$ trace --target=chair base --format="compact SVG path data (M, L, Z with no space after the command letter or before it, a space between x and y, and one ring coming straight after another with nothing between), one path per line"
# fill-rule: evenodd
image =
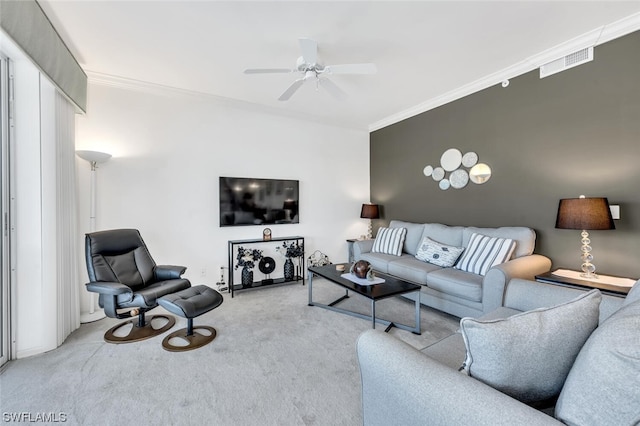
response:
M170 334L163 339L162 345L165 350L173 352L178 352L187 351L199 348L209 343L215 339L217 333L214 327L206 326L193 326L192 329L193 333L189 336L187 327L176 331ZM172 338L179 338L185 340L188 344L184 346L177 346L169 343ZM201 334L196 331L199 329L207 329L212 334L208 335Z
M137 342L151 338L161 334L165 332L174 326L176 321L173 316L165 315L155 315L146 321L146 324L142 327L138 325L138 320L133 318L117 325L107 331L104 336L104 340L108 343L113 343L117 344ZM128 324L134 325L128 335L124 336L116 336L114 333ZM152 321L157 318L163 318L167 320L167 322L163 327L155 329L152 325Z

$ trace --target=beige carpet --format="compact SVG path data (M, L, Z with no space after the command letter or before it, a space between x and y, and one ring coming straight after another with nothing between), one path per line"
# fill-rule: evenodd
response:
M355 352L355 344L359 334L371 327L371 322L316 307L307 306L308 286L287 285L237 293L233 299L224 292L225 302L218 308L196 319L195 324L206 324L217 328L218 336L211 344L199 349L182 353L166 352L161 347L162 337L125 345L105 344L102 338L104 331L119 320L107 319L83 325L59 348L46 354L10 362L0 374L0 410L4 413L61 414L70 425L362 425L359 374ZM458 318L422 307L422 336L393 328L390 333L420 349L452 333L458 326ZM399 297L379 302L377 310L379 316L412 325L414 303ZM314 282L314 300L327 303L345 293L336 286L317 278ZM354 296L339 305L366 313L371 305L366 299ZM178 317L176 327L184 327L187 321ZM161 307L152 312L165 312Z

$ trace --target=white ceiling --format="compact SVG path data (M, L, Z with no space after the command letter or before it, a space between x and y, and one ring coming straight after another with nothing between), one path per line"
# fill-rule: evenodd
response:
M41 6L91 79L133 80L227 98L239 104L351 127L375 129L399 116L480 80L488 82L487 76L502 78L518 68L513 65L531 62L532 57L586 33L598 34L607 25L640 12L640 1L466 1L340 1L336 2L266 1L151 1L39 0ZM293 74L244 75L244 68L294 68L299 52L298 37L310 37L319 43L319 60L326 64L374 62L379 70L376 75L337 75L330 78L348 94L347 100L338 101L322 90L316 92L314 84L304 85L288 102L277 101L278 96L298 77ZM529 70L542 64L529 64Z

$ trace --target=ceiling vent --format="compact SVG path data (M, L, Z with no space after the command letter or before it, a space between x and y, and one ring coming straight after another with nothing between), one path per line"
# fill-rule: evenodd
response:
M574 52L563 57L543 65L540 68L540 78L543 78L593 60L593 47L588 47L575 52Z

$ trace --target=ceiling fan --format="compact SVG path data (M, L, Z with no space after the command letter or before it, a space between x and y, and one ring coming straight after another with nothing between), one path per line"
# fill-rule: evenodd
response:
M318 62L317 53L317 42L308 38L299 38L299 42L302 56L297 59L296 69L282 68L267 68L249 69L243 70L245 74L293 73L300 73L302 76L294 81L280 96L277 100L284 101L290 99L293 94L307 81L314 81L317 88L322 87L333 96L338 99L343 99L347 97L346 93L330 80L327 77L327 75L350 74L375 74L377 70L375 64L371 63L333 65L323 65Z

